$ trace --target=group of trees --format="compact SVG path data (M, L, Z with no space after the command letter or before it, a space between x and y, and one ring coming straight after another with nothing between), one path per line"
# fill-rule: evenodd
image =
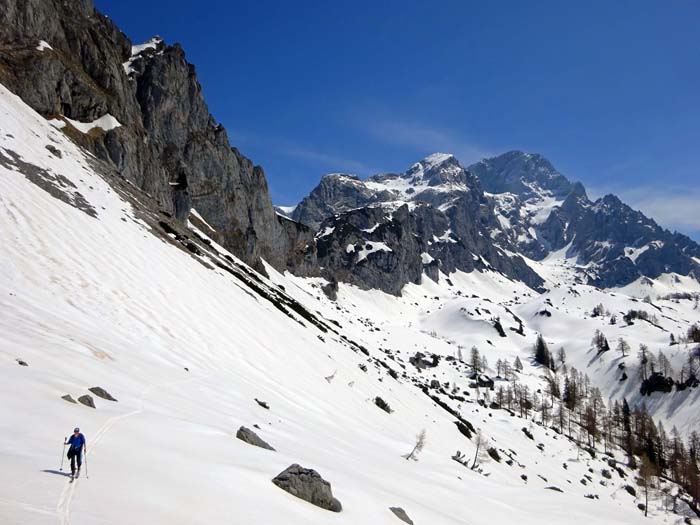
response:
M484 391L484 400L494 408L505 409L523 418L532 419L565 435L576 442L579 447L593 449L601 445L606 453L617 447L627 452L630 467L640 466L639 475L647 491L657 476L672 480L682 487L691 498L688 503L700 513L700 434L693 431L685 442L675 426L668 435L661 422L655 423L644 404L631 408L626 401L608 400L607 405L599 389L592 385L587 375L572 367L567 367L565 350L561 348L553 355L542 335L538 335L532 350L533 360L543 366L544 388L534 389L519 382L519 373L523 367L518 357L512 363L498 358L495 365L497 376L505 380L498 385L494 394ZM656 375L668 378L676 378L676 385L689 383L691 379L697 383L700 372L700 347L689 349L688 358L677 374L663 350L653 353L646 344L640 344L637 354L640 380L644 381ZM596 330L591 345L600 353L610 351L610 346L602 331ZM484 357L473 347L470 362L475 371L484 372L487 367ZM694 324L682 338L687 342L700 342L700 326ZM615 348L626 358L631 352L630 345L624 338L620 338ZM605 315L602 306L597 315Z
M535 390L518 382L518 374L512 374L510 380L497 386L493 400L485 394L492 407L506 409L521 417L534 420L567 436L578 444L579 449L594 449L601 446L606 453L616 448L624 450L629 458L629 466L636 468L639 462L645 466L644 476L664 477L677 483L685 489L692 499L689 504L697 506L700 499L700 434L693 432L685 442L675 426L668 435L661 422L655 423L644 404L631 409L626 400L605 402L600 390L591 384L589 377L575 368L563 366L560 373L545 369L544 376L544 388Z

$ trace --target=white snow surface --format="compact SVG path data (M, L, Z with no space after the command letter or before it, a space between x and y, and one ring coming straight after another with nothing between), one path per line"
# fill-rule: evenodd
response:
M574 444L541 425L475 404L475 392L458 406L461 415L483 430L491 446L516 452L516 465L484 461L481 474L449 459L458 449L470 458L475 445L456 430L454 419L407 380L395 378L341 338L340 334L365 346L372 357L386 358L385 349L393 349L390 366L421 376L408 367L408 357L418 350L455 357L458 345L478 345L490 358L520 356L525 364L522 380L540 385L541 370L527 362L536 331L542 331L554 345L565 344L571 360L611 394L621 387L614 377L618 357L594 359L588 348L594 326L602 328L611 341L624 330L587 317L584 312L602 300L614 312L639 305L629 296L566 283L543 296L496 273L454 273L447 279L406 285L401 298L340 284L337 303L320 293L321 279L302 279L267 268L270 279L261 278L262 287L282 287L309 310L337 323L337 332L323 332L305 320L289 317L230 275L154 235L129 204L92 169L87 154L0 85L0 333L0 407L0 522L30 524L208 523L398 525L388 507L401 506L418 525L465 525L604 523L609 524L682 523L682 516L663 514L661 501L651 500L648 520L623 488L632 478L599 483L604 460L578 456ZM269 481L293 462L316 470L329 481L344 510L337 514L314 507L277 488ZM80 195L98 211L95 218L52 196L2 160L10 153L68 181L63 189ZM82 478L71 484L58 468L63 439L78 424L87 438L88 455ZM664 327L678 329L681 319L698 319L690 305L660 302ZM513 324L509 308L524 320L527 335L499 338L488 320L498 314L506 327ZM94 386L106 388L119 402L95 398L97 409L62 401L61 395L81 396ZM238 427L258 424L256 432L278 450L274 452L252 447L234 438ZM467 380L444 360L429 374L467 389ZM667 334L646 326L625 335L659 347L666 344ZM417 462L404 459L423 427L428 441ZM688 398L668 420L698 422ZM374 396L382 396L395 411L390 415L374 406ZM548 297L555 313L550 319L536 315ZM652 408L664 413L669 402L651 397ZM584 487L578 482L591 468L596 482ZM48 153L47 143L63 151L60 159ZM524 436L521 427L529 427L536 441ZM269 402L270 410L260 408L254 398ZM544 489L559 486L564 493ZM594 492L600 500L584 498Z
M88 133L97 127L105 131L109 131L116 128L121 127L121 123L113 116L108 113L91 122L82 122L74 120L64 116L59 119L50 119L49 122L52 126L58 129L63 129L67 122L82 133Z
M43 40L40 40L36 48L36 50L41 51L43 51L47 49L52 50L53 50L52 46L47 42Z
M387 252L392 252L391 248L383 242L369 241L362 241L362 247L358 250L356 250L357 255L356 264L366 259L370 255L376 252L382 251Z

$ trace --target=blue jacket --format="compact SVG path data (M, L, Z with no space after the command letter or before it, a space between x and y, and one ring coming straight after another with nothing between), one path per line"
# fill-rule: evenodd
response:
M86 442L85 438L82 433L79 433L77 437L75 434L71 435L67 442L67 443L71 445L71 448L77 450L81 450L83 446L84 446Z

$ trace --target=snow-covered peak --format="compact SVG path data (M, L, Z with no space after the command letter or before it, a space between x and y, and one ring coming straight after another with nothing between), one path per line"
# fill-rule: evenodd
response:
M456 172L462 170L457 159L451 154L439 153L435 153L426 157L422 160L414 164L404 173L404 177L409 178L429 178L438 171Z
M437 166L438 166L451 159L454 159L454 155L445 153L436 152L426 157L421 161L415 164L414 163L414 167L420 165L423 169L427 171L432 169Z
M350 182L359 182L360 180L358 176L354 174L343 173L337 172L339 173L330 173L323 175L321 180L330 181L336 181L345 183Z

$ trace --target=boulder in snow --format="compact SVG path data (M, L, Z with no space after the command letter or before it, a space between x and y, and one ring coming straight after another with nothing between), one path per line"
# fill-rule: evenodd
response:
M402 521L410 525L414 525L414 521L410 519L403 508L399 507L390 507L389 510L390 510Z
M269 410L270 408L268 403L264 401L258 400L256 397L255 399L256 403L263 408Z
M78 398L79 402L84 405L92 408L96 408L93 398L89 395L83 395Z
M88 390L97 396L106 400L113 401L117 402L117 399L115 398L105 390L103 388L99 387L92 387L88 389Z
M333 497L330 483L322 478L315 470L304 468L297 464L293 464L275 477L272 481L275 485L295 496L321 508L335 512L340 512L342 509L342 505L337 499Z
M243 426L241 426L237 432L236 435L237 438L251 445L273 451L276 451L273 447L263 440L253 431Z
M70 394L65 394L67 395L64 395L60 398L68 402L75 404L77 404L77 402L75 399L74 400Z

